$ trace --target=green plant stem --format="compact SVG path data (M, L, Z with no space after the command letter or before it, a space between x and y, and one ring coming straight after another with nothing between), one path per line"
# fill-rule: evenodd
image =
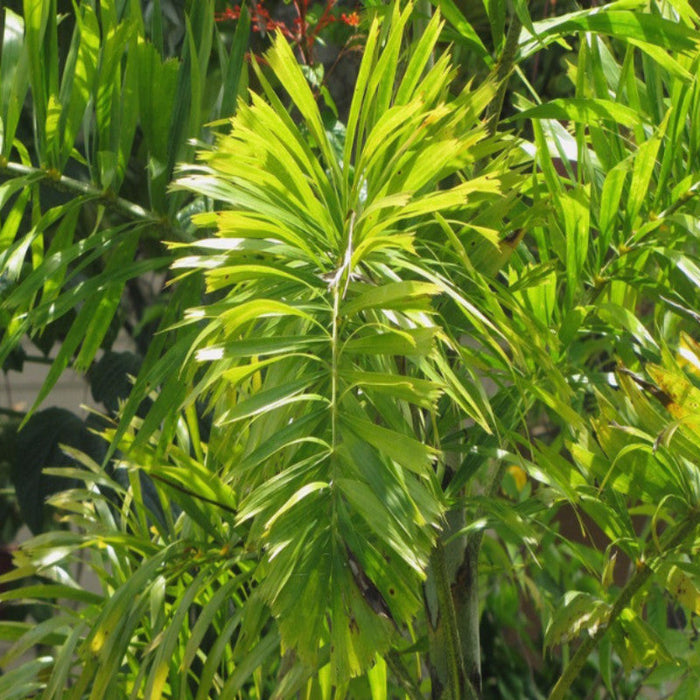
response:
M174 225L165 218L133 202L118 196L109 190L103 190L93 185L59 173L10 161L0 162L0 170L16 176L37 178L36 180L57 190L71 193L77 196L87 196L95 199L104 205L120 213L128 218L148 222L166 227L178 241L190 241L190 237L179 227Z
M495 135L500 117L507 89L508 78L514 69L522 23L518 16L513 14L510 23L503 50L494 69L496 80L498 84L498 92L486 111L487 131L490 136Z
M406 693L411 700L424 700L424 697L416 686L413 680L409 675L406 670L398 655L395 651L390 651L385 657L385 663L392 673L397 682Z
M549 700L562 700L568 696L569 688L582 670L590 654L615 621L628 606L633 598L649 580L653 573L653 569L648 564L641 564L622 590L610 611L605 624L600 626L593 634L586 636L566 666L564 671L549 695ZM695 531L700 521L700 512L693 512L683 524L676 531L664 548L666 553L678 546Z
M444 547L442 540L438 539L433 555L434 571L440 614L445 625L446 636L447 678L451 700L460 700L464 697L468 700L477 700L478 696L476 691L466 674L456 612L447 570Z
M481 690L481 653L479 631L480 614L479 605L478 571L480 550L483 538L483 530L479 529L467 536L461 562L456 572L453 598L456 615L460 625L461 657L463 661L468 682L473 689ZM505 463L501 463L496 470L486 488L485 493L486 498L492 498L501 484L505 468ZM476 513L474 517L479 518L481 513Z
M333 310L331 344L331 441L333 456L337 447L337 420L338 412L337 408L338 394L338 349L339 344L338 333L339 316L340 294L339 285L335 284L333 291Z

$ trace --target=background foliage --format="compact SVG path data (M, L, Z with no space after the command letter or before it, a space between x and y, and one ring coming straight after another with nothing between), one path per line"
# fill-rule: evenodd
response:
M0 636L12 643L0 660L1 697L336 697L636 697L655 688L675 698L695 697L698 680L695 617L700 611L700 575L696 562L699 511L700 391L698 220L698 15L687 2L618 2L586 9L543 3L364 4L359 27L331 5L294 4L297 22L275 7L224 7L209 0L187 3L25 1L4 11L0 60L0 360L9 376L36 360L51 362L48 377L28 414L2 409L3 538L23 519L37 535L14 554L14 569L2 578ZM103 414L84 418L43 404L67 366L85 373ZM332 74L360 53L351 101L337 109ZM324 38L342 48L326 67L321 60ZM79 571L93 570L100 590L85 590ZM130 337L130 351L114 349L117 335ZM266 17L289 29L271 37Z

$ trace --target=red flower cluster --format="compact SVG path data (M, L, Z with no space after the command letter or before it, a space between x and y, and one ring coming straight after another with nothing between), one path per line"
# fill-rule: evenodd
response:
M343 12L340 17L341 21L350 26L355 27L359 26L360 22L360 17L357 11L352 11L349 15Z
M254 32L262 34L279 30L289 39L295 39L293 34L284 22L273 19L270 15L268 10L259 3L255 3L252 8L251 17L251 24ZM241 8L239 4L232 8L228 8L215 16L216 21L238 20L240 18Z
M262 4L263 0L259 0L250 4L251 24L253 31L262 35L268 32L279 30L290 40L298 45L307 63L313 63L313 49L316 41L321 31L334 22L339 21L351 27L358 27L360 23L360 15L355 11L348 14L344 12L337 16L332 12L337 0L326 0L326 4L320 17L313 23L308 20L308 13L310 0L292 0L297 14L292 27L282 21L273 19L268 11ZM240 19L241 9L239 4L216 15L216 21L236 20Z

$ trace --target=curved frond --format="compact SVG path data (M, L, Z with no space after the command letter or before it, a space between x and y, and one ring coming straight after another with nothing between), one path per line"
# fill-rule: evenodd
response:
M340 680L362 673L421 605L420 588L445 506L438 475L444 468L439 434L435 432L437 401L457 379L439 359L452 342L439 312L442 296L460 297L431 265L429 252L437 215L447 216L502 199L507 176L495 170L467 177L483 148L498 148L478 118L496 90L488 83L473 91L467 86L456 100L448 96L452 75L447 54L430 67L429 57L442 25L435 16L400 79L398 64L409 8L395 11L390 24L372 24L349 118L343 161L330 148L314 98L286 41L279 35L265 59L301 117L299 126L291 119L264 74L258 73L268 101L254 96L250 105L240 104L229 133L200 155L201 164L184 171L177 185L218 201L220 212L200 215L194 221L217 232L185 249L175 268L203 272L212 303L188 311L188 321L202 328L185 372L197 385L188 402L207 395L216 430L211 447L223 463L225 478L242 498L237 523L250 523L249 545L264 551L260 593L279 621L283 641L311 665L329 644L334 677ZM473 402L473 413L480 422L488 420Z

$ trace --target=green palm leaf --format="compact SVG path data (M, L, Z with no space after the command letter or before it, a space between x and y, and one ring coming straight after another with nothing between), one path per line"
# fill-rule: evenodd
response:
M187 401L206 395L217 426L210 446L223 461L225 478L244 496L236 522L250 524L249 545L263 550L260 593L278 620L284 644L295 649L304 663L316 665L330 644L333 675L339 682L364 671L387 646L420 605L420 588L444 506L434 467L443 457L430 418L447 386L460 380L436 359L449 336L442 331L437 302L450 285L425 264L425 248L437 214L466 210L472 201L499 200L504 183L497 173L475 177L442 188L439 184L478 159L478 147L488 137L478 117L496 91L493 85L464 89L457 99L447 99L452 75L447 54L428 67L442 25L437 15L425 31L402 78L395 83L404 26L412 10L395 8L391 22L372 24L349 118L344 160L339 160L330 146L313 96L286 41L278 36L265 58L276 80L283 85L301 116L301 126L292 121L267 76L257 71L268 101L254 96L250 105L240 104L229 135L220 137L214 149L200 153L201 165L185 169L177 185L222 203L222 212L198 215L196 222L203 227L216 226L216 236L184 248L174 267L186 274L201 271L216 301L189 311L185 322L201 328L183 376L196 385Z

